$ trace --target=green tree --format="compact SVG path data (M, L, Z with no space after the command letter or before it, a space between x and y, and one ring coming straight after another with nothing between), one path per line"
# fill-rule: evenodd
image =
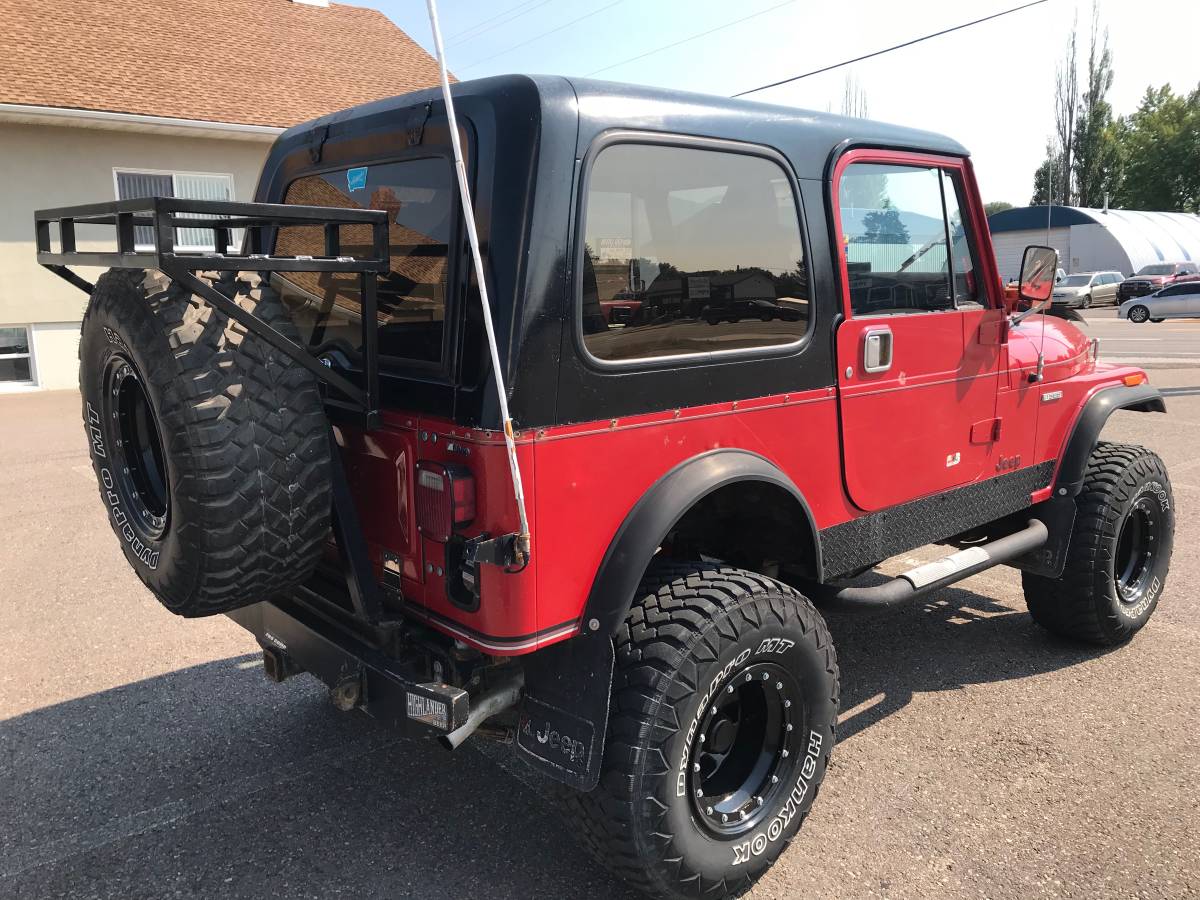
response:
M1065 154L1055 152L1052 144L1048 144L1046 158L1034 174L1034 188L1029 205L1044 205L1051 202L1063 205L1071 205L1074 198L1069 195L1069 188L1064 187L1067 182L1067 171Z
M1200 212L1200 85L1187 96L1176 95L1168 85L1147 89L1136 111L1121 122L1121 141L1124 157L1123 178L1114 198L1115 204L1124 208L1150 210Z
M1013 204L1003 201L995 201L984 204L985 215L990 217L991 215L1014 208Z

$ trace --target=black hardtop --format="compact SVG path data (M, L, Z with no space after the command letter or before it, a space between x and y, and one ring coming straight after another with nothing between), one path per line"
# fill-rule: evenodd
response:
M941 135L856 118L658 88L552 76L509 75L457 83L452 88L472 179L480 241L485 253L493 313L512 414L519 429L831 385L834 381L830 331L839 314L828 213L828 173L841 151L864 146L966 156L963 146ZM602 135L616 131L643 132L748 143L771 148L789 162L798 180L813 306L809 338L795 350L754 361L692 359L644 373L601 371L580 351L575 319L579 247L573 237L579 211L579 186L588 152ZM304 175L415 156L449 155L449 131L440 89L429 89L349 108L293 127L279 137L268 156L255 196L261 202L281 202L291 181ZM473 299L447 312L454 348L438 374L382 371L385 404L417 412L449 414L460 424L496 427L499 421L477 304ZM456 268L459 285L474 281L465 264Z
M861 146L884 147L965 156L969 151L956 141L937 133L875 121L760 102L641 85L558 76L512 74L465 81L452 84L454 100L482 100L492 106L498 118L525 117L536 110L530 108L530 88L539 101L536 109L542 129L579 128L581 154L586 147L585 138L590 131L622 128L739 140L772 146L790 159L798 178L822 178L833 152L840 147ZM359 105L293 126L280 137L272 154L309 142L309 133L328 126L331 137L351 123L374 128L388 122L394 127L404 126L403 114L415 106L433 102L435 116L441 111L441 88L431 88Z

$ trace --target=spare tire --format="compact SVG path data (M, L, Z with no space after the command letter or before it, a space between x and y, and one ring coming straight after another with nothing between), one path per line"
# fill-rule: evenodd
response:
M212 615L252 603L299 584L311 575L330 530L330 431L314 376L267 343L157 272L112 269L99 278L83 321L79 356L84 421L101 496L125 556L143 582L170 611L188 617ZM221 292L294 341L299 337L276 291L264 284L227 274L212 283Z

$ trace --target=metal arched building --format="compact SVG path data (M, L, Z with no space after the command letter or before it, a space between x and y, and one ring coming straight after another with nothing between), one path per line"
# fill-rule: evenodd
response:
M1062 267L1069 273L1114 269L1130 276L1145 265L1158 262L1200 262L1200 216L1182 213L1110 210L1056 206L1051 207L1047 229L1047 206L1035 206L1011 209L991 215L988 220L1001 276L1006 279L1018 277L1023 249L1029 244L1049 244L1059 252Z

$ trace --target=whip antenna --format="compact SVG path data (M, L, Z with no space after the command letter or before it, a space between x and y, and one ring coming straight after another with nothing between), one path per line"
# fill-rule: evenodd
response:
M473 208L450 87L445 56L436 7L436 0L426 0L440 74L441 89L446 108L462 209L472 253L484 323L495 380L504 435L519 520L519 531L514 549L516 564L523 566L529 561L531 542L521 475L517 457L513 428L507 402L505 382L495 332Z

